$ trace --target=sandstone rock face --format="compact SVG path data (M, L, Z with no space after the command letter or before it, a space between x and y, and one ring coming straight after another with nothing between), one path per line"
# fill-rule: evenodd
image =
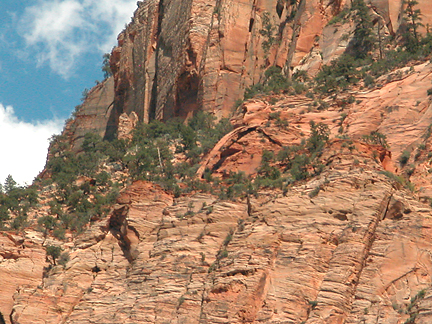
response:
M338 100L323 99L321 103L304 96L263 97L244 102L241 113L232 118L236 128L224 137L203 160L197 173L200 177L207 168L217 178L239 170L255 177L265 150L276 153L287 146L298 145L310 135L310 121L321 122L329 127L331 138L321 155L323 170L318 176L298 182L285 191L265 189L245 198L225 202L210 194L194 193L177 199L157 185L142 181L135 182L122 192L108 219L93 222L87 231L61 246L71 256L67 264L48 267L43 246L45 242L40 233L32 232L24 236L0 236L0 312L10 324L43 323L93 324L126 323L218 323L330 323L432 323L432 210L429 199L432 195L431 138L432 106L428 90L431 86L432 63L423 63L404 68L378 79L376 87L339 95ZM137 120L147 122L153 118L189 117L196 109L202 108L219 116L226 116L247 86L259 81L264 66L279 65L288 73L303 68L312 74L345 50L349 42L344 35L354 28L348 23L326 24L332 17L350 5L350 1L260 1L148 0L140 3L132 22L119 37L119 46L112 52L111 65L115 76L92 90L75 120L67 126L66 133L75 149L79 150L80 140L89 129L107 138L117 133L122 138L128 137ZM371 0L370 4L385 33L398 33L403 1ZM260 32L267 18L283 38L265 51L262 45L266 39ZM363 137L375 130L387 137L388 148L368 143ZM416 186L412 192L390 171L402 175ZM418 0L421 12L430 13L427 0ZM411 153L405 166L398 162L404 151ZM424 16L425 26L432 15Z
M412 173L409 178L417 187L420 197L426 200L432 196L432 180L430 155L431 145L430 130L432 119L432 105L428 91L431 87L432 64L428 62L400 69L382 77L377 80L377 87L367 90L352 91L350 94L352 103L347 105L347 98L340 97L340 102L328 100L330 107L324 110L320 109L315 100L302 96L280 97L276 104L271 105L264 99L253 99L243 104L243 115L235 120L237 128L221 140L202 162L197 174L202 175L206 168L213 169L217 165L215 172L220 174L241 171L253 175L261 161L262 149L278 152L284 146L298 145L305 136L309 135L310 130L309 121L321 122L328 125L333 137L344 135L354 140L362 141L364 136L376 131L386 136L389 150L381 159L382 166L385 170L401 174ZM288 127L276 126L269 116L272 113L279 113L281 119L287 121ZM409 153L409 159L404 167L398 162L404 151Z
M350 1L286 1L276 0L254 1L210 1L204 0L168 1L149 0L140 2L132 21L119 37L119 46L113 50L111 63L115 81L115 98L112 120L116 120L124 112L135 111L141 121L148 122L151 118L166 119L176 116L186 118L198 109L203 109L220 117L229 115L236 100L242 97L245 88L259 81L267 67L277 65L285 69L287 74L293 69L303 69L314 75L322 65L328 63L344 51L348 45L354 26L346 21L329 26L328 21L342 10L351 6ZM394 35L398 32L403 14L403 1L371 0L371 12L376 28L381 27L382 35ZM426 0L422 0L417 7L424 13L422 22L425 26L432 21L432 16ZM266 36L264 32L266 28L272 31Z
M265 54L262 45L266 40L259 31L264 28L262 21L264 13L268 14L268 25L272 28L271 43L275 43L277 38L289 32L290 21L297 11L300 17L305 6L284 4L281 8L277 1L219 1L189 0L180 2L151 0L142 2L136 12L133 21L119 37L119 46L114 50L111 62L115 78L116 98L114 114L120 115L123 111L129 113L134 109L141 120L147 121L151 118L166 119L174 116L187 117L195 110L202 108L219 116L228 116L236 99L241 97L245 87L258 81L263 71L261 66L269 66L277 59L284 65L286 61L290 44L289 37L287 41L280 45L281 50L274 46ZM276 35L277 26L281 26L280 36Z
M429 161L430 141L431 105L427 92L430 87L431 63L425 63L397 71L377 81L377 88L351 94L354 100L327 101L331 105L324 110L314 104L314 100L303 96L280 96L275 104L269 104L270 98L253 99L243 104L243 114L234 119L237 128L222 139L202 162L201 173L207 168L220 177L232 171L241 171L254 176L260 164L263 150L270 150L276 153L285 146L298 144L310 135L310 120L328 125L332 138L321 156L324 170L319 176L299 183L286 192L263 190L245 200L221 201L209 194L195 194L177 199L154 184L138 181L123 192L108 219L94 223L88 231L63 247L72 257L66 265L53 267L40 279L28 283L19 280L5 290L5 305L1 312L15 323L280 323L405 323L411 316L418 323L429 323L432 319L430 308L432 299L431 224L432 208L416 199L421 197L427 202L430 185ZM404 173L407 168L397 161L402 152L409 149L413 151L409 161L416 165L410 179L417 185L418 193L412 193L388 176L385 171ZM365 143L363 136L377 130L386 136L390 148ZM273 117L275 113L287 124L278 124ZM41 251L43 242L33 239Z
M415 313L425 324L432 320L429 307L432 274L431 249L432 209L416 200L381 173L383 169L365 144L358 144L356 149L350 150L336 141L325 150L323 157L328 167L321 175L294 187L283 196L280 192L264 191L247 201L227 202L203 193L175 199L153 184L138 181L122 194L109 219L94 225L69 248L71 259L64 268L58 265L49 271L38 287L21 288L16 292L11 323L303 323L376 323L402 323ZM320 192L315 196L309 194L318 187ZM361 162L353 168L355 158Z
M133 137L132 132L135 128L137 125L138 121L138 117L135 112L133 112L129 115L128 115L124 112L119 118L118 130L118 134L117 138L120 139L130 140Z
M417 323L429 323L432 319L430 310L432 270L431 248L432 209L399 183L388 177L385 171L395 171L403 167L396 161L403 150L418 144L414 139L424 139L427 153L430 149L429 139L425 139L431 106L426 89L430 81L431 64L421 64L393 74L382 86L356 95L351 104L339 105L336 100L325 111L313 105L313 99L301 96L283 97L273 106L263 98L249 101L243 105L243 114L234 120L237 128L222 139L203 161L198 174L208 167L220 178L232 171L242 171L253 176L260 164L263 150L277 152L285 146L298 144L309 135L311 119L328 125L332 136L321 157L324 170L319 176L299 183L284 193L267 189L244 200L222 201L209 194L194 194L176 199L156 185L142 181L136 182L123 192L108 219L96 223L72 243L65 246L72 259L65 265L53 267L37 285L19 288L15 295L11 323L335 323L403 323L415 316ZM376 130L387 135L389 149L365 143L362 136ZM420 197L425 194L418 181L429 182L424 176L413 173L410 179L418 185ZM273 117L275 113L288 124L278 124ZM428 163L422 155L416 161L422 167ZM350 139L337 139L340 134L349 135ZM406 132L397 131L400 124Z
M75 113L75 118L66 124L63 134L67 136L68 140L71 145L72 150L77 152L81 150L81 146L85 134L89 132L93 132L104 138L110 129L118 129L118 120L113 120L111 116L111 111L113 107L114 95L114 82L113 78L108 78L108 79L97 85L90 90L82 105L78 106Z
M348 135L358 139L362 136L368 134L372 131L378 131L386 135L393 161L396 166L396 171L403 173L407 171L406 166L404 171L398 162L403 152L407 151L411 155L407 165L416 165L410 180L416 184L419 191L420 196L427 197L432 195L430 168L430 162L428 156L430 149L430 139L428 135L432 119L432 105L428 91L431 87L430 75L432 71L432 65L430 62L400 69L377 81L382 82L383 86L376 90L360 92L355 95L356 100L347 114L347 118L344 121Z
M0 313L3 317L4 321L9 324L9 314L11 313L14 302L13 297L18 288L23 290L25 286L30 289L35 289L36 286L40 284L43 272L43 269L46 264L45 259L45 251L42 247L42 235L37 232L35 237L31 234L24 236L19 236L8 233L2 233L0 237Z
M343 0L308 1L302 0L297 2L278 0L252 1L213 1L203 0L169 1L147 0L139 2L132 21L118 37L118 46L112 51L111 62L113 77L94 87L73 122L69 123L65 130L74 149L79 151L82 137L88 131L94 131L106 138L113 138L119 134L120 115L135 112L139 121L148 122L154 118L166 120L175 116L187 118L200 109L213 113L218 117L230 116L236 100L242 98L246 88L260 81L266 68L273 65L283 68L287 74L304 69L311 75L315 75L323 64L327 64L345 51L352 36L353 24L345 21L330 25L329 21L342 10L350 7L351 2ZM396 35L401 26L403 14L403 1L370 0L370 12L377 30L380 26L382 35ZM422 13L422 22L426 27L432 20L427 0L420 0L418 6ZM266 27L271 29L270 36L265 34Z

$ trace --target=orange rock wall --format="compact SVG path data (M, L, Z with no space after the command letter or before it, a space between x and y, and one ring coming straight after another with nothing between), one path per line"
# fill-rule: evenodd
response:
M242 98L245 88L259 81L267 67L275 64L286 69L287 73L294 68L306 69L311 74L315 74L322 64L326 64L343 52L348 43L344 35L354 27L349 24L328 25L329 20L343 9L350 6L350 1L299 1L295 3L273 0L210 1L206 0L168 1L147 0L141 3L134 16L133 20L119 37L119 46L113 50L112 64L115 78L116 99L114 105L114 120L123 112L135 111L140 119L146 122L152 118L167 119L176 116L186 118L200 108L219 116L229 116L237 99ZM402 1L372 0L370 4L376 27L380 20L386 34L396 33L401 22L403 8ZM262 34L264 12L269 14L275 40L269 52L265 53L262 46L266 38ZM432 20L426 0L422 0L417 7L422 10L425 27Z
M117 134L120 115L135 112L140 121L149 122L152 118L167 119L177 116L184 118L190 117L193 112L202 109L221 117L230 115L237 99L242 98L246 88L260 81L266 68L273 65L281 66L288 75L299 69L305 70L311 75L315 75L323 64L327 64L345 51L350 39L345 37L355 28L350 22L342 22L328 26L329 21L342 10L350 6L350 1L317 0L290 2L278 0L243 0L239 1L217 0L212 1L204 0L169 1L148 0L140 2L131 22L118 37L118 46L113 49L111 60L113 78L94 88L68 131L73 148L79 149L80 139L88 131L96 131L106 138L113 138ZM399 29L403 12L402 0L370 0L370 12L376 26L381 25L383 35L395 34ZM268 54L264 51L263 44L267 39L262 34L264 14L269 14L274 40ZM432 22L432 10L425 0L420 0L418 7L422 13L422 21L425 26Z
M277 152L284 146L298 144L309 135L311 120L328 124L332 136L322 155L324 170L320 175L298 183L284 193L265 189L247 199L223 201L209 194L196 193L186 197L175 198L156 185L140 181L133 184L122 194L108 219L92 223L88 230L62 246L70 255L70 262L43 272L45 257L42 233L0 239L0 311L11 324L71 323L180 323L240 323L404 323L416 314L416 323L431 323L432 291L431 233L432 215L429 199L432 195L430 154L432 142L424 136L432 122L432 106L427 91L431 86L432 64L424 63L396 71L377 80L377 88L352 93L354 102L342 105L334 102L327 110L319 110L312 99L301 96L282 97L274 106L264 100L252 100L243 105L243 113L236 121L238 127L219 142L202 163L201 172L208 166L217 177L235 170L255 175L263 150ZM134 115L146 122L153 118L187 117L199 107L223 117L230 112L234 101L242 95L245 87L259 81L263 64L306 69L312 74L347 48L342 36L353 28L348 22L328 26L327 21L345 7L350 1L301 1L293 18L283 25L293 7L285 5L279 18L277 1L148 0L140 3L132 22L120 36L110 62L115 76L92 90L77 117L66 129L76 150L86 130L94 130L107 137L115 135L121 118L125 135ZM413 193L384 174L402 167L396 161L405 149L412 152L409 162L416 166L410 180L418 186ZM386 23L388 33L398 31L401 1L371 0L372 8ZM261 32L263 12L269 12L272 23L281 27L282 41L264 55ZM376 130L387 136L389 150L364 143L362 136ZM270 112L280 112L280 118L289 122L285 128L270 122ZM422 12L430 13L427 1L419 0ZM337 138L344 134L351 144ZM423 21L426 25L432 15L425 15ZM310 194L319 187L318 195Z
M232 323L375 323L378 317L381 323L403 323L415 312L424 324L432 320L427 306L431 299L432 262L430 257L432 216L431 209L413 199L403 190L396 190L389 179L379 172L381 168L368 153L359 148L352 152L334 144L324 154L329 166L320 176L293 188L285 195L268 191L250 199L249 203L220 201L210 195L198 194L175 200L157 186L143 182L134 183L122 196L110 220L94 225L69 248L71 259L65 267L56 266L38 286L21 289L16 293L12 317L14 323L83 323ZM425 298L411 306L411 301L424 289ZM313 198L308 194L318 186L322 186L319 194ZM355 158L361 159L361 167L350 168ZM332 150L341 150L336 157Z

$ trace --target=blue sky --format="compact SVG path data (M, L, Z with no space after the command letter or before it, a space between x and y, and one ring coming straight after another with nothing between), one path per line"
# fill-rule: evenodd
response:
M53 133L59 133L65 120L80 102L82 90L93 87L96 80L103 80L103 75L101 71L102 55L110 51L117 43L116 38L118 34L130 20L136 7L136 0L4 0L0 0L2 9L0 13L0 161L0 184L10 173L20 184L31 183L44 166L49 138Z

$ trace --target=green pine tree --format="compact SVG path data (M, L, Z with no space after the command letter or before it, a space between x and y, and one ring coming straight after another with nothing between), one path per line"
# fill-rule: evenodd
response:
M46 251L47 258L49 256L50 256L52 260L54 267L56 264L56 260L60 257L62 250L62 248L58 246L52 246L50 245L45 247Z
M106 79L113 75L112 74L112 73L110 65L110 60L111 54L109 53L105 53L103 56L102 71L104 75L104 79Z
M373 50L376 41L375 36L373 32L373 24L371 18L369 14L369 9L365 4L364 0L353 0L352 8L355 12L354 21L356 25L354 33L354 37L352 47L355 58L363 58L367 57L369 52Z
M13 189L17 188L17 182L13 179L12 175L9 174L5 180L4 186L4 190L6 194L9 194Z
M404 3L406 5L406 9L404 11L405 16L403 18L406 23L406 31L404 34L405 46L407 50L411 52L415 52L418 48L420 44L420 36L418 31L419 27L424 26L421 22L422 18L421 17L421 13L420 9L413 8L418 5L418 1L414 0L405 0Z

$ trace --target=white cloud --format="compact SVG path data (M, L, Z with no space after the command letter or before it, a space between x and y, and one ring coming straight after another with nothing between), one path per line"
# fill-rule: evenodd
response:
M112 46L116 45L116 36L130 19L136 7L136 0L39 0L36 4L26 8L25 12L20 22L20 31L30 51L36 55L36 60L39 65L48 64L52 70L66 78L72 73L77 62L84 54L98 52L102 53L110 50Z
M47 151L49 144L49 139L52 135L61 131L64 121L56 120L32 123L23 122L16 117L13 107L9 106L6 107L0 104L0 150L1 154L0 163L0 183L3 183L6 177L11 174L16 182L22 185L26 183L31 184L33 180L45 166Z

